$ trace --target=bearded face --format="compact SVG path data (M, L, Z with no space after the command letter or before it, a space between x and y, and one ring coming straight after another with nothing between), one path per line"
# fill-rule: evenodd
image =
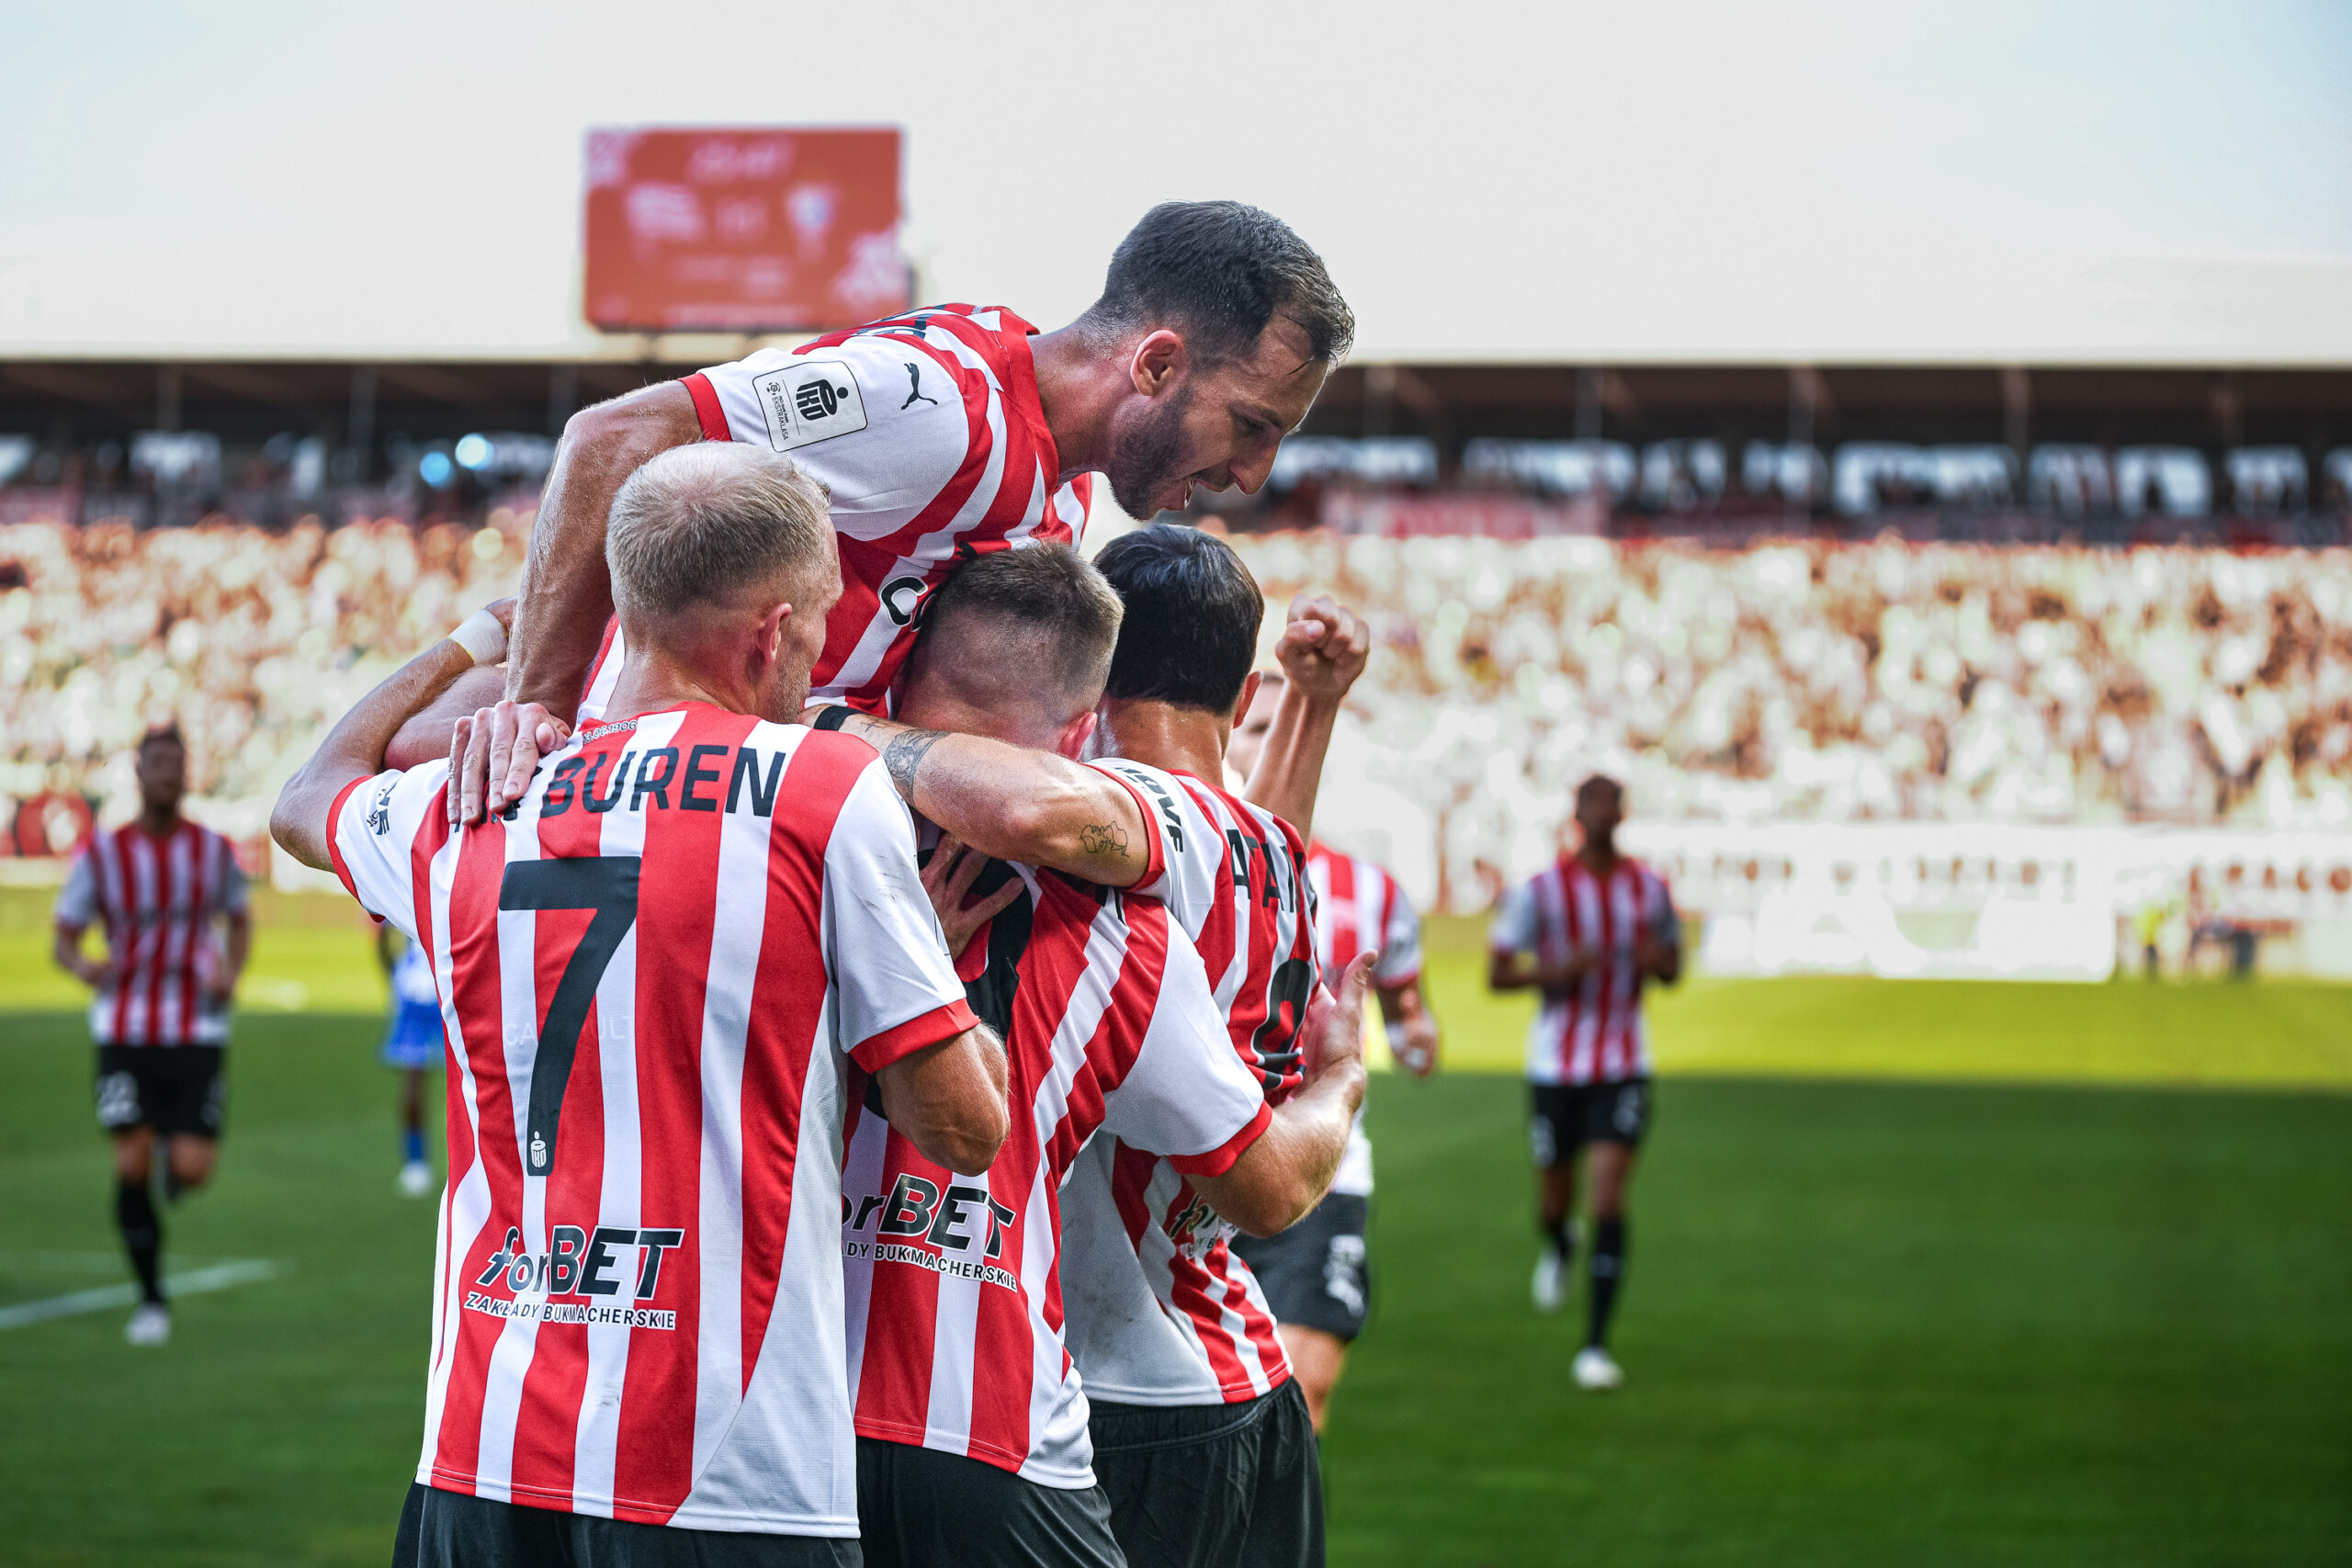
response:
M1192 483L1187 472L1185 420L1193 398L1189 382L1158 403L1147 416L1116 434L1105 473L1117 503L1128 515L1147 523L1161 510L1181 510L1189 501Z

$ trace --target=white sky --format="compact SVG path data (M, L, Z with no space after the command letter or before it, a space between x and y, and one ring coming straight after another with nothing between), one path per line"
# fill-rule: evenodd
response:
M1005 303L1050 326L1084 306L1117 237L1154 200L1234 196L1277 210L1322 250L1363 321L1360 356L1441 359L1915 359L2352 363L2352 5L2262 3L1619 5L1050 1L989 8L925 4L694 7L665 4L127 5L17 0L0 37L0 354L543 355L597 351L577 311L582 131L591 125L900 123L907 130L908 240L926 297Z

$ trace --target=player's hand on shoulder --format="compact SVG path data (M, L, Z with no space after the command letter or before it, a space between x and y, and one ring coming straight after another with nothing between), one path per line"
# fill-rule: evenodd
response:
M451 753L456 776L448 795L452 825L462 826L481 822L524 795L539 761L569 739L571 728L539 703L505 700L456 720Z
M1022 894L1025 886L1018 876L1010 876L1002 887L976 902L967 903L974 882L990 863L989 858L969 850L954 839L943 836L922 869L922 883L941 923L950 958L959 960L976 934Z
M1343 697L1366 667L1370 642L1368 627L1363 619L1328 594L1301 594L1291 601L1286 625L1276 649L1276 657L1287 679L1307 697L1335 703Z

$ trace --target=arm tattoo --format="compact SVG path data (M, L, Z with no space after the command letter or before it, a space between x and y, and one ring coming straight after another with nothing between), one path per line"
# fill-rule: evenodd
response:
M882 758L887 770L901 795L911 803L916 774L922 760L932 747L946 737L944 731L908 730L894 736L883 750Z
M1127 854L1127 833L1115 823L1086 824L1080 829L1081 849L1088 854L1115 855L1124 861Z

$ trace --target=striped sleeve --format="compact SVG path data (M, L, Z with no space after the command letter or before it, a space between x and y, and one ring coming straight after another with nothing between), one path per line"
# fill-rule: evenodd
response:
M825 951L831 958L841 1046L870 1073L962 1032L976 1024L917 866L911 818L876 759L866 766L843 800L826 847L824 874Z
M838 344L797 353L771 348L685 378L707 439L722 427L734 441L761 443L786 454L829 488L832 526L848 539L878 540L900 531L923 512L972 460L985 461L992 444L988 425L968 409L961 368L952 357L910 333L854 336Z
M1103 1128L1129 1145L1172 1158L1180 1170L1219 1175L1262 1130L1270 1118L1261 1083L1234 1050L1223 1013L1215 1002L1200 956L1181 927L1160 914L1167 938L1152 1016L1140 1049L1127 1074L1105 1100Z
M1380 950L1372 977L1376 985L1391 988L1404 987L1419 978L1423 964L1420 942L1420 926L1416 909L1395 879L1384 871L1382 876L1385 909L1379 939Z
M86 847L74 859L54 907L53 921L58 927L77 931L85 929L96 919L99 904L99 893L95 867L95 849Z
M1539 938L1537 905L1532 882L1516 885L1506 892L1489 929L1488 944L1491 951L1503 953L1532 953L1536 949Z
M329 843L334 869L347 890L370 912L391 923L414 941L419 933L412 849L428 823L446 815L443 799L448 764L445 758L404 773L389 772L353 782L336 799L329 819Z

